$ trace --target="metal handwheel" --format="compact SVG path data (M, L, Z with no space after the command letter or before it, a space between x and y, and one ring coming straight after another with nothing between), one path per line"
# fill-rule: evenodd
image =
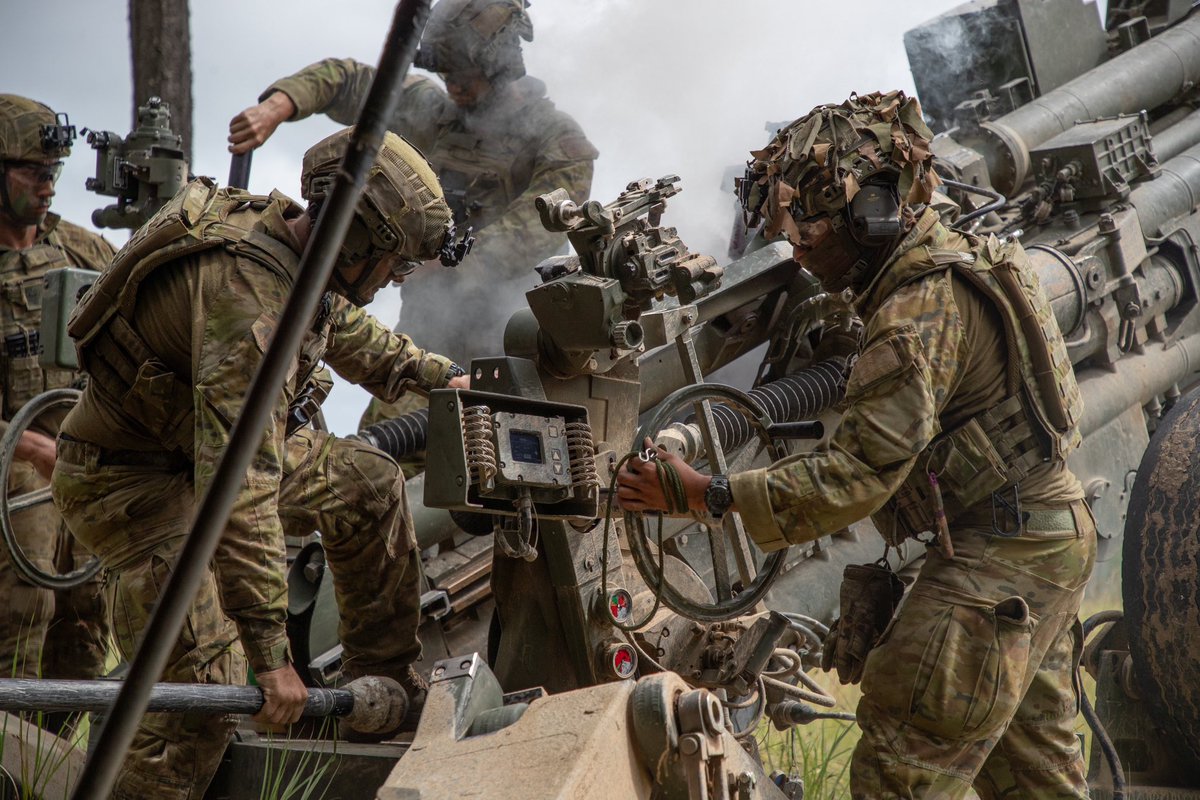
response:
M642 578L668 608L691 619L710 622L726 620L744 614L760 602L780 572L786 560L787 548L775 551L756 565L754 557L756 548L743 531L739 514L726 514L720 527L708 528L708 546L713 569L713 586L709 587L716 600L712 602L699 602L688 597L659 574L659 558L646 529L644 514L626 511L624 517L629 545L634 562ZM668 396L638 433L636 443L639 449L646 436L652 439L689 406L694 407L699 418L706 412L705 405L715 400L737 410L749 419L758 442L768 449L773 461L777 458L777 449L768 432L769 418L759 402L745 392L725 385L700 383L683 387ZM731 575L728 560L730 548L733 552L737 575Z
M65 574L47 573L31 562L25 554L16 536L12 522L12 514L51 501L51 489L47 487L10 498L6 490L17 445L21 437L37 418L47 411L59 407L69 408L74 406L81 394L78 390L65 388L47 391L32 399L17 412L0 442L0 490L0 526L0 530L14 567L21 576L36 586L56 590L73 588L92 578L100 569L99 559L94 557L81 567Z

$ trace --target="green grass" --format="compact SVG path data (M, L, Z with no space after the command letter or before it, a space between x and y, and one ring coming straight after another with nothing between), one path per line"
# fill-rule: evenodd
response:
M313 750L301 751L267 748L263 781L259 793L259 800L321 800L325 795L337 771L337 738L332 738L334 745L331 753L319 753ZM334 723L332 718L324 718L316 735L317 739L324 739ZM273 742L273 737L268 735L268 742Z

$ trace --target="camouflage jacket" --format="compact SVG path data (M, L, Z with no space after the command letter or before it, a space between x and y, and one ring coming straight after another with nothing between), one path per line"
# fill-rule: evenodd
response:
M108 267L115 252L112 246L102 237L50 213L39 230L33 246L20 250L0 250L0 382L3 391L0 414L0 435L7 426L7 421L27 402L45 390L69 386L77 376L72 371L42 368L38 361L43 277L47 271L69 266L101 271Z
M834 533L853 522L876 514L902 486L920 455L937 436L994 407L1009 396L1007 347L1004 327L994 306L976 289L951 270L929 272L930 260L900 257L917 248L977 252L987 245L981 240L972 241L943 227L935 210L928 208L894 253L889 264L904 263L901 269L886 267L874 286L858 302L866 327L863 354L848 379L845 413L827 448L786 458L771 466L730 476L734 499L750 534L763 549L771 550ZM1062 460L1051 460L1034 468L1021 483L1021 499L1030 507L1058 505L1082 497L1081 485Z
M503 270L506 275L528 276L534 265L565 247L565 235L544 230L533 203L536 197L562 186L578 203L589 198L596 151L572 117L556 108L546 96L543 82L528 76L495 88L479 107L461 110L434 81L420 76L408 77L390 128L420 149L435 168L460 225L465 211L467 223L483 234L465 267L479 264L492 271ZM321 112L340 123L354 124L375 73L374 68L349 59L326 59L275 83L262 94L263 99L277 90L289 95L296 107L296 120Z
M191 442L195 495L201 497L225 451L249 383L263 357L288 296L301 249L284 220L302 210L277 193L251 210L234 202L239 211L226 218L226 224L258 231L287 246L274 252L292 254L281 271L228 247L212 247L160 264L133 289L138 293L128 323L155 356L138 374L157 366L164 376L186 377L188 392L182 398L165 389L160 396L162 409L144 401L135 404L95 375L63 425L64 434L107 450L171 451L172 447L154 434L152 419L194 418ZM276 501L283 476L286 419L290 403L303 388L307 372L323 358L339 374L385 400L394 401L410 387L423 393L446 384L450 361L427 353L335 294L329 296L328 312L315 321L293 366L258 451L244 479L215 560L223 609L236 623L252 667L258 671L276 668L287 662L284 532ZM130 545L105 541L98 548L110 554ZM103 329L80 351L100 347ZM129 537L152 537L153 532L129 531ZM134 243L137 236L117 255L117 263ZM165 407L185 401L189 407L180 409Z

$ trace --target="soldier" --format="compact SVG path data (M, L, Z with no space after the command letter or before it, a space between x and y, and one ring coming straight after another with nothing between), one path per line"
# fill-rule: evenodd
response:
M415 65L438 73L446 84L445 92L430 78L409 76L390 129L407 137L434 164L460 227L469 225L482 235L463 276L452 276L440 271L422 275L404 288L400 328L420 335L429 345L467 365L472 357L498 354L505 323L538 279L532 267L566 247L565 235L544 230L533 203L537 196L563 186L579 201L589 197L596 151L574 120L546 98L543 82L525 74L520 41L532 41L533 29L523 0L441 0L432 9ZM374 68L349 59L326 59L272 85L260 96L260 103L238 114L230 123L230 149L237 154L262 144L282 122L321 113L347 125L355 119L374 75ZM471 319L471 326L446 325L445 308L455 308L455 318ZM376 407L365 421L387 415Z
M258 197L237 189L217 189L207 178L192 182L135 234L77 309L70 325L90 380L80 402L63 423L53 493L72 531L98 554L109 573L117 642L123 655L130 658L183 541L194 506L226 448L245 390L273 334L315 219L329 191L352 130L346 129L316 144L304 155L302 181L306 210L278 192ZM396 462L371 447L301 426L314 411L307 403L323 359L345 378L392 402L408 389L421 392L466 382L451 360L419 350L408 337L395 335L361 310L381 286L454 246L451 215L435 175L416 149L388 133L339 256L329 287L235 506L208 579L196 597L162 679L181 682L245 683L247 659L265 698L258 720L294 723L303 708L306 691L291 662L286 634L285 532L300 535L319 529L334 579L346 676L380 675L398 679L418 706L425 686L410 665L419 655L419 562L402 477ZM114 797L194 798L202 796L235 725L232 717L149 713L140 725Z
M852 97L841 105L822 106L788 126L754 160L740 187L746 210L766 217L768 237L782 231L794 246L796 258L833 290L852 287L865 325L865 343L848 379L845 414L828 448L729 477L700 475L675 457L661 456L680 473L690 509L717 515L736 509L760 548L770 550L832 534L869 514L890 547L917 536L931 543L919 576L887 630L899 583L886 569L851 568L843 585L843 615L826 644L826 668L835 664L843 681L863 680L857 717L863 732L851 765L854 797L964 797L973 785L981 797L1087 797L1083 765L1075 728L1081 633L1076 614L1095 556L1095 527L1078 481L1064 461L1079 441L1080 396L1060 332L1025 253L1017 243L964 235L945 228L929 202L937 181L918 101L897 92ZM667 509L654 467L634 459L620 477L619 497L627 509Z
M22 406L44 390L73 386L78 376L71 371L40 367L38 355L42 280L48 270L71 266L101 271L110 264L114 251L109 242L49 212L56 182L74 137L74 128L45 105L23 97L0 94L0 304L2 347L2 430ZM7 548L0 548L0 592L4 599L0 627L0 674L17 677L96 678L104 673L109 628L98 576L73 589L56 591L30 584L14 570ZM69 571L84 564L92 556L70 537L53 506L47 503L13 515L14 531L26 556L44 572ZM7 490L15 495L47 487L55 457L54 438L61 418L47 413L23 434L17 445Z

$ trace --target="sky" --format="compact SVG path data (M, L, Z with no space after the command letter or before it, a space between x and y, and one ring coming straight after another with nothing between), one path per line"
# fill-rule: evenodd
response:
M530 7L535 39L524 47L527 72L547 83L547 96L577 120L598 150L592 197L608 203L633 179L679 174L684 192L670 201L663 223L675 226L690 249L722 258L733 218L728 172L769 140L765 123L790 121L821 103L842 101L852 92L914 88L902 42L903 32L958 5L950 0L534 0ZM194 119L193 172L226 181L230 165L225 140L230 118L249 105L272 82L324 57L350 57L375 64L395 7L385 0L275 0L193 0L191 7ZM32 97L69 114L73 125L127 135L132 121L127 9L125 0L76 0L59 4L37 0L0 0L0 90ZM282 126L254 158L249 189L264 193L274 188L298 198L300 157L308 146L341 127L321 116ZM52 210L77 223L90 226L90 211L110 202L83 189L96 166L93 151L80 139L59 183ZM340 382L324 406L329 426L336 433L352 433L369 396L361 389ZM369 309L390 327L397 321L400 290L387 288ZM123 230L103 233L117 246L128 237Z

